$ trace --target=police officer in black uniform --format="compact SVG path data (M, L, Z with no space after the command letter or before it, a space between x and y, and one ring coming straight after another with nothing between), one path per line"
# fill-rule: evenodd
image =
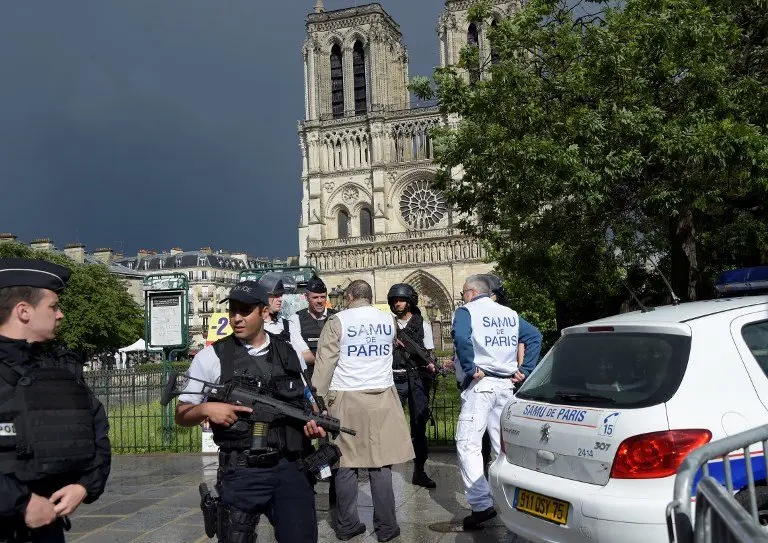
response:
M251 412L251 408L212 401L200 402L201 383L190 380L177 406L176 421L183 426L194 426L208 419L212 427L214 440L220 448L218 489L221 501L218 507L217 535L220 543L250 543L255 541L255 530L261 513L265 514L274 527L277 542L316 542L318 538L314 494L309 480L296 463L308 449L308 438L325 437L325 432L312 422L305 425L286 419L255 423L239 417L240 413ZM190 377L210 382L227 383L236 375L246 375L263 382L266 392L301 409L306 407L300 366L296 353L290 345L264 330L264 322L269 314L269 298L265 289L256 282L244 281L233 287L229 295L229 313L233 334L200 351L193 360L189 373Z
M278 316L282 307L282 297L286 291L282 275L275 272L268 272L261 277L257 282L266 290L269 300L268 308L269 310L268 315L264 322L264 327L266 331L275 335L285 341L290 341L290 335L289 324L287 320Z
M327 287L321 279L315 277L307 283L306 292L308 307L297 312L289 319L290 338L295 351L301 355L307 367L307 375L311 379L313 372L319 337L328 317L336 313L333 309L327 307Z
M429 391L435 369L434 363L419 358L409 353L407 347L402 341L398 340L393 353L393 373L396 387L403 407L407 401L410 415L410 426L415 456L412 484L428 488L436 488L436 483L425 473L425 464L428 457L428 444L426 429L429 418ZM400 331L431 356L431 352L434 347L429 324L425 322L418 307L418 295L409 284L395 284L389 290L387 298L390 309L395 314Z
M101 404L89 390L82 377L82 366L77 358L64 351L51 349L47 343L54 338L56 327L63 316L58 304L58 295L64 288L71 274L67 268L46 261L14 258L0 260L0 543L64 543L64 529L69 527L69 517L81 503L92 503L102 494L110 471L110 448L107 419Z

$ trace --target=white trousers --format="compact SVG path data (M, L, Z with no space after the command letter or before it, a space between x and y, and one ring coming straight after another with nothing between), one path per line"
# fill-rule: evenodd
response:
M458 462L465 489L465 495L473 511L482 511L494 506L489 485L484 474L482 452L482 441L484 433L488 430L494 455L498 456L500 452L500 418L502 410L508 401L513 398L513 384L509 378L504 379L488 377L475 381L461 393L461 406L456 435Z

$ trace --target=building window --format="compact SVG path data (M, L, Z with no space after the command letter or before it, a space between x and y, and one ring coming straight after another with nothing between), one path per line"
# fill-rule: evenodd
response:
M201 276L203 280L207 280L208 276L208 274L207 270L202 270L201 272Z
M194 280L194 273L193 271L190 271L188 272L189 280Z
M499 54L497 49L491 44L490 49L491 64L498 64L499 60ZM495 30L498 26L498 22L495 18L491 23L491 28Z
M360 212L360 236L369 236L373 235L373 219L371 211L367 208L362 208Z
M331 88L332 98L331 96L333 118L339 118L344 116L344 88L343 75L342 52L339 45L335 44L332 49L330 58L331 72Z
M477 27L475 23L471 23L468 28L467 35L467 42L468 46L473 47L479 47L479 40ZM478 82L480 78L479 66L469 67L469 78L470 84L474 84Z
M350 217L347 211L342 209L338 213L338 238L342 239L349 237L349 233Z
M208 312L209 308L209 303L207 300L203 300L202 303L202 311L204 312Z
M355 114L360 115L365 114L367 110L366 70L365 67L365 53L361 43L357 41L354 46L353 51L354 90L355 102Z
M207 332L209 320L209 317L207 316L203 316L202 319L202 326L204 334L208 333Z

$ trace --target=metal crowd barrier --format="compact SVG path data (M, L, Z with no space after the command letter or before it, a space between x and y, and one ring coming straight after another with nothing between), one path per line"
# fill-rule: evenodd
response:
M768 542L768 533L761 524L758 513L754 473L750 445L762 444L762 458L768 467L768 424L757 428L714 441L691 452L685 459L678 470L675 480L673 501L668 504L666 514L670 543L753 543ZM747 478L747 485L744 489L734 487L730 454L741 451L744 455ZM710 474L708 461L722 459L725 476L725 486ZM733 495L742 490L747 493L749 500L749 510L745 509ZM696 488L695 501L695 520L692 516L692 492L696 477L701 469L702 475Z

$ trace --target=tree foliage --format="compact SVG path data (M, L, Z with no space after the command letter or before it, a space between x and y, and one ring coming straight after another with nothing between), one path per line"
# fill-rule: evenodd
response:
M667 271L677 295L685 301L710 294L713 276L724 267L755 264L768 260L768 120L767 12L760 0L710 1L700 0L628 0L618 9L603 3L569 3L559 0L532 0L515 16L490 27L490 6L483 2L470 9L470 19L485 25L499 62L480 59L477 47L465 48L458 66L435 70L435 90L424 77L412 81L412 90L423 98L436 95L444 112L457 122L435 132L435 155L441 167L436 184L466 218L460 227L485 240L503 273L545 293L556 306L558 327L615 311L628 296L624 284L655 299L665 296L656 277L647 269L651 257ZM482 79L472 84L467 67L481 64Z
M68 348L89 355L95 353L114 350L134 342L144 334L143 310L132 298L119 278L111 273L107 266L94 264L78 264L61 254L45 251L33 250L20 243L0 242L0 258L16 257L44 259L64 266L71 269L72 273L67 287L60 296L60 305L65 316L57 332L57 339L64 343Z

